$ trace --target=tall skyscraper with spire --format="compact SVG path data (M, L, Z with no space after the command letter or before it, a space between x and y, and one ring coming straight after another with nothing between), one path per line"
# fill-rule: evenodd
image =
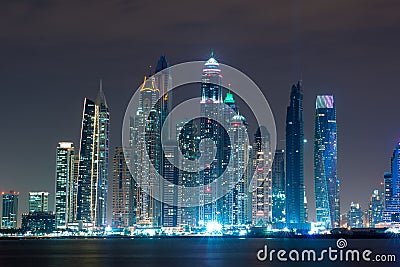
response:
M98 95L95 101L85 98L84 103L80 143L77 198L77 208L76 219L83 222L90 227L98 227L105 226L107 217L106 213L107 207L108 179L109 132L109 110L102 87L102 83L100 80L100 87Z
M305 195L304 177L303 154L304 145L303 122L303 94L301 80L297 84L292 86L290 97L290 103L287 108L286 127L286 223L305 223L305 207L304 203Z
M200 184L205 186L210 184L221 175L229 162L225 155L227 151L224 148L229 137L226 132L217 121L209 118L215 118L222 121L223 115L221 111L223 108L222 87L221 83L222 77L218 62L214 57L214 53L212 52L209 59L205 62L202 75L200 112L201 116L200 121L200 139L210 138L214 142L216 149L216 153L214 157L214 147L210 145L205 146L201 152L204 158L213 158L211 164L200 173ZM204 203L199 206L199 221L206 224L209 222L222 222L221 213L223 202L216 200L219 188L206 187L205 191L200 193L200 203ZM200 166L206 166L206 162L200 162Z
M172 141L172 129L171 120L165 121L172 108L172 90L168 91L172 86L172 78L169 69L170 65L165 55L159 57L155 71L155 83L160 92L161 99L159 100L160 118L160 123L159 130L161 131L159 135L165 142L164 153L160 153L161 161L162 175L165 180L174 184L178 184L178 171L172 163L176 161L177 150L178 148L176 142ZM161 180L162 184L162 200L169 200L161 202L161 225L167 227L177 226L177 221L178 211L177 206L173 206L165 203L177 198L177 192Z
M130 162L132 170L133 177L139 186L137 190L136 198L137 204L137 224L151 226L160 226L161 222L161 203L151 196L160 194L159 190L163 187L155 182L157 178L157 172L162 174L162 159L161 155L162 151L160 146L161 130L160 118L161 114L160 105L155 104L160 96L160 91L156 86L154 77L145 78L140 90L139 106L135 115L131 117L130 132L130 142L132 153Z
M240 114L233 95L229 90L226 94L225 100L223 100L223 88L221 84L222 77L218 62L212 52L210 57L204 64L202 75L200 110L201 118L182 121L178 123L176 131L180 149L185 160L178 162L180 168L179 177L179 184L185 187L193 187L204 185L204 190L197 195L185 195L180 190L178 199L182 206L186 203L194 202L194 198L198 198L199 207L182 207L178 210L178 223L187 226L205 226L209 223L219 223L225 225L237 225L244 224L252 219L248 211L252 196L248 193L249 185L249 160L251 151L247 139L247 123L245 118ZM212 182L220 177L226 171L224 184L229 183L228 187L233 189L217 199L223 189L218 183L214 186ZM205 139L212 140L211 144L200 147L200 142ZM201 171L194 172L182 171L188 169L201 169ZM221 121L225 123L225 128L221 125ZM231 164L229 170L227 164Z
M176 207L171 207L159 200L160 199L173 197L169 188L164 188L163 180L158 179L158 176L163 176L166 180L176 183L177 175L167 159L172 154L164 155L161 141L162 139L168 143L171 139L171 125L163 125L171 109L172 93L167 91L172 87L172 80L168 69L169 63L165 56L161 56L157 63L156 72L153 76L145 78L143 83L139 90L139 105L136 114L131 117L130 128L130 152L131 156L129 164L131 166L133 178L138 182L135 199L137 204L136 209L137 224L151 226L162 226L165 219L170 227L171 221L176 223L177 219ZM157 195L159 199L152 197Z
M315 194L316 216L317 223L324 225L327 229L340 227L340 217L339 180L337 176L337 138L336 111L334 97L333 95L319 95L316 99L314 138L314 184Z

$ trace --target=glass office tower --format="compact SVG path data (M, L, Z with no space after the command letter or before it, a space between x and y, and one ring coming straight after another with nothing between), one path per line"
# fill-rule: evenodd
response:
M316 220L328 229L339 227L340 223L340 217L339 180L337 176L337 137L336 114L334 95L319 95L316 99L314 138L314 185L315 193L316 215Z

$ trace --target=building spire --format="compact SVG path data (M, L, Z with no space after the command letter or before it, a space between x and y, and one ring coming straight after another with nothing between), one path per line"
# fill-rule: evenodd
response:
M104 106L108 108L108 105L107 105L105 96L103 90L103 84L102 79L100 79L99 84L99 91L95 101L97 105L104 104Z
M214 58L214 50L212 49L211 51L210 58Z

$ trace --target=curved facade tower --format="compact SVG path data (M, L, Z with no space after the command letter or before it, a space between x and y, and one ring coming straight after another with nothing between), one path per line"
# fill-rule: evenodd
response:
M333 95L321 95L316 97L316 106L314 136L314 177L316 212L316 220L328 229L332 228L339 227L340 223L340 211L339 188L339 180L337 176L337 136L336 113L335 104Z
M82 122L80 145L78 178L77 199L77 208L76 219L83 222L87 227L98 227L105 226L107 217L106 213L107 207L108 179L108 165L109 143L109 110L102 88L101 82L99 93L95 101L85 98Z

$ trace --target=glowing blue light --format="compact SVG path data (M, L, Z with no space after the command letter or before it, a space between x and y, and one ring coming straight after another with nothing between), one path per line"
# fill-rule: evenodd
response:
M217 233L221 232L222 228L222 225L217 222L213 221L211 222L209 222L206 227L207 231L207 233Z

